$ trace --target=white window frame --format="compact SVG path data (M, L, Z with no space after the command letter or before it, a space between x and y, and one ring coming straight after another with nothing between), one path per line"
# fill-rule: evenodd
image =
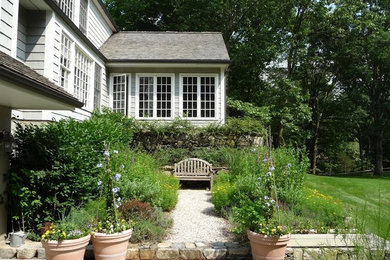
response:
M93 110L98 109L100 112L101 108L101 97L103 78L103 67L101 66L96 62L94 64L94 72L93 89L94 87L93 96ZM100 70L100 74L97 74L97 68L101 69ZM99 77L99 81L97 80L97 76ZM97 86L97 83L99 83L99 86Z
M73 21L74 19L75 7L76 1L74 0L56 0L56 2L60 8L64 13L67 16ZM72 6L69 6L70 5Z
M218 100L219 96L220 86L218 74L216 73L198 74L200 73L186 73L182 74L179 74L179 114L180 118L188 120L205 121L214 121L218 119L220 117L218 117L220 109ZM200 78L202 77L214 77L215 79L215 116L213 117L201 117L201 94L200 92L201 88L200 86L201 82ZM197 117L188 117L183 114L183 78L185 77L196 77L198 78L197 87L198 88L197 93Z
M87 35L88 27L88 16L89 4L89 0L79 0L79 6L80 4L79 13L79 29L86 35ZM85 1L86 3L85 14L85 18L82 13L83 6L82 2ZM85 27L82 23L82 21L85 21Z
M73 50L73 41L66 33L62 32L61 34L61 38L60 63L59 84L58 85L68 92L70 91L70 86L71 82L70 78L74 75L72 73L72 69L73 65L72 62L73 54L72 56ZM63 46L64 48L63 38L65 38L69 41L68 58L67 56L68 62L68 68L67 66L63 64L62 60L63 54ZM63 79L62 73L63 69L67 73L67 77L65 81L66 82L64 86L62 86L62 77Z
M113 111L114 107L113 106L114 98L113 94L114 90L114 77L119 76L125 76L126 83L125 81L126 92L127 94L125 102L125 109L127 106L127 115L126 112L126 108L123 114L124 115L129 116L130 114L131 92L130 94L131 86L131 74L121 73L112 73L114 74L110 74L110 82L109 97L110 95L109 101L110 107Z
M93 77L91 74L91 69L93 61L87 54L78 47L76 45L75 49L74 64L73 68L74 72L73 74L74 76L74 84L73 82L74 88L74 96L84 103L84 108L87 108L91 101L90 98L90 93L93 92ZM85 89L82 86L79 86L79 90L77 93L76 80L76 74L75 70L76 70L78 64L77 61L77 55L78 53L84 57L86 59L87 63L87 71L85 72L87 76L87 80L82 81L87 83L87 85ZM85 93L83 91L85 90Z
M135 104L135 117L136 119L145 120L159 120L161 121L170 120L174 119L175 111L175 106L174 101L176 85L175 82L175 74L173 73L136 73L136 81ZM142 77L153 77L153 87L154 85L153 92L153 117L140 117L139 114L139 78ZM169 117L157 117L157 77L171 77L171 116Z

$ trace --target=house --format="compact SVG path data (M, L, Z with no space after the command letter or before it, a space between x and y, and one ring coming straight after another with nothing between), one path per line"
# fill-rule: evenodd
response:
M48 121L66 118L84 119L90 117L92 110L108 107L114 111L141 120L151 120L170 121L177 117L186 118L196 124L225 123L225 72L230 60L221 33L141 32L122 32L115 24L101 0L5 0L1 2L0 22L0 50L30 67L84 103L83 107L72 110L51 110L19 109L13 111L13 116L19 120L38 121Z
M225 73L230 61L222 35L218 33L148 32L122 32L115 24L101 0L0 0L0 131L5 133L10 130L11 119L41 122L71 118L82 120L88 118L95 109L110 108L114 111L141 120L171 121L177 117L185 118L198 125L225 122ZM6 152L0 150L0 178L7 168ZM4 229L5 216L0 216L0 234ZM5 181L0 179L0 194L4 191ZM3 215L5 211L0 208Z

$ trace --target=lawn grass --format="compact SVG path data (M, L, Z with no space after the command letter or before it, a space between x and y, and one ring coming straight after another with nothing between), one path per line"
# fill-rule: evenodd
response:
M383 177L373 177L369 176L361 177L343 177L323 176L307 175L306 182L307 187L316 189L322 193L330 195L344 203L344 204L350 211L352 216L356 216L359 223L364 222L364 227L365 231L374 233L386 238L388 240L390 240L390 174L388 173Z

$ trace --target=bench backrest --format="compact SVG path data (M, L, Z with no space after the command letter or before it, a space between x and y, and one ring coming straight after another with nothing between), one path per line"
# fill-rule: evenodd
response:
M210 175L212 172L212 165L206 161L201 159L195 158L189 158L183 160L178 163L175 164L175 166L174 175L179 176L203 176Z

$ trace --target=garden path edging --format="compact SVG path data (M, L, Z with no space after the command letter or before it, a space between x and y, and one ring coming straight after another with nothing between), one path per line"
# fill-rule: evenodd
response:
M177 243L166 242L157 244L130 244L126 256L126 260L141 260L154 259L158 260L162 259L166 260L183 259L203 259L207 260L212 259L238 259L240 260L251 259L250 252L250 247L248 243L241 244L236 242L215 242L211 243L201 242L187 242ZM345 257L349 254L352 247L354 239L357 235L347 235L345 240L342 235L326 234L311 234L297 235L293 234L287 247L285 259L293 260L313 259L315 255L324 254L331 260L346 259ZM17 259L45 259L45 252L40 243L30 241L18 248L12 248L4 241L0 241L0 260ZM88 260L93 259L93 250L92 245L88 245L84 260Z

